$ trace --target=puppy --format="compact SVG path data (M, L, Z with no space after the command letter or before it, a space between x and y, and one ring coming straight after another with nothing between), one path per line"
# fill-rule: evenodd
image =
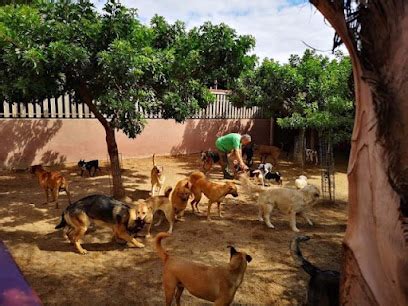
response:
M202 167L204 173L208 173L211 169L213 165L219 163L220 159L220 157L218 153L217 152L207 151L201 151L200 155L201 157L201 161L203 162Z
M49 190L52 194L52 201L56 203L56 208L58 208L58 199L60 191L65 191L67 195L69 204L71 202L71 198L70 193L68 188L68 184L67 180L63 177L61 173L57 171L47 171L40 165L34 165L29 168L30 173L37 176L39 183L40 187L45 191L46 197L46 203L49 204Z
M267 181L274 181L280 185L282 185L282 177L280 173L281 172L275 171L277 172L268 172L265 174L264 175L264 180Z
M298 177L299 178L295 180L295 185L297 189L302 189L308 185L307 178L306 176L302 175Z
M159 233L155 239L156 250L164 265L163 272L163 284L165 295L165 305L171 305L174 297L177 305L180 305L180 301L184 288L191 294L197 297L214 303L214 305L230 305L234 298L236 292L242 282L248 264L253 258L245 253L236 251L235 247L230 247L230 261L227 267L215 267L209 266L199 263L192 262L182 258L174 256L170 256L163 248L161 244L162 240L170 236L168 233Z
M314 225L313 224L306 214L306 211L312 208L318 201L320 194L319 189L313 185L309 185L302 189L298 190L287 188L261 188L255 185L245 176L241 176L240 179L244 189L251 194L255 193L259 194L257 202L259 210L258 216L260 221L264 221L269 228L274 228L270 221L270 215L276 206L280 211L289 215L290 217L290 223L291 229L295 232L300 232L296 225L296 215L297 213L301 214L310 225Z
M314 306L315 305L321 305L334 306L339 305L340 272L335 271L319 269L304 258L299 247L300 242L309 240L310 238L306 236L295 237L291 242L290 247L291 254L294 261L298 266L303 268L303 270L311 276L308 284L307 301L306 305Z
M270 163L262 163L258 166L258 170L260 170L264 173L263 174L269 173L267 172L272 172L273 168L273 165Z
M192 196L191 187L192 185L189 179L185 179L178 181L178 182L175 187L173 192L171 194L170 199L176 219L180 219L184 216L184 212L187 206L190 196Z
M148 208L145 204L137 207L131 207L110 197L103 195L92 195L81 199L68 206L63 212L60 223L54 229L64 228L64 231L69 239L75 246L77 251L81 254L87 254L87 250L83 249L80 243L80 239L84 236L91 223L96 222L103 225L111 227L113 231L114 238L127 241L129 246L134 247L144 247L144 245L131 236L142 229L148 217Z
M172 187L167 187L165 190L164 196L156 196L148 198L145 202L148 206L150 211L152 215L152 221L154 216L157 211L162 211L170 225L168 232L172 233L175 217L174 211L171 203L169 197L172 190ZM150 222L148 228L146 237L150 237L151 233L151 227L153 222ZM159 226L163 219L162 215L161 218L155 226Z
M207 213L207 220L211 220L210 215L211 207L213 203L217 203L218 207L218 215L222 218L220 206L226 195L232 194L234 197L238 197L237 186L232 182L228 182L224 184L216 183L208 181L205 176L202 172L194 172L190 177L190 181L192 185L191 190L194 196L194 199L191 203L193 213L195 213L195 208L199 214L200 212L198 206L202 196L202 192L209 199Z
M99 169L99 164L98 160L93 160L86 162L84 161L86 160L81 160L78 162L78 166L81 170L81 177L82 177L85 170L87 170L89 174L89 176L94 176L97 170L101 171L100 167ZM94 169L93 174L94 175L91 175L91 170Z
M275 146L260 145L258 146L254 146L255 151L257 151L260 157L261 163L266 163L266 160L268 156L270 156L272 160L272 164L275 165L277 164L278 160L279 157L281 153L281 149Z
M153 196L155 196L155 192L158 188L157 194L160 194L162 188L165 181L165 177L163 174L163 170L164 170L163 166L157 166L155 163L155 154L153 154L153 167L151 171L151 187L152 185L151 194Z

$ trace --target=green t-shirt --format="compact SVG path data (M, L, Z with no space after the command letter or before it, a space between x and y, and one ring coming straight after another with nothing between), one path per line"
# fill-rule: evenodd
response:
M228 153L235 149L239 149L241 146L241 135L237 133L232 133L219 137L216 141L216 148L222 152Z

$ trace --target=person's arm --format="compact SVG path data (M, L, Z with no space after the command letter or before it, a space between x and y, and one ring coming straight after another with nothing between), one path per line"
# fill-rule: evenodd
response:
M241 149L239 148L237 148L233 150L234 154L238 160L241 165L244 164L242 157Z

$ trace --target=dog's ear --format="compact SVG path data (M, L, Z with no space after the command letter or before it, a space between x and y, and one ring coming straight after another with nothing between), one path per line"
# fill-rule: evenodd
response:
M232 246L227 246L227 248L230 248L230 255L231 257L238 253L234 247Z
M252 261L252 257L250 255L246 255L246 260L248 263Z
M192 185L190 181L188 181L185 185L185 186L187 189L191 189Z

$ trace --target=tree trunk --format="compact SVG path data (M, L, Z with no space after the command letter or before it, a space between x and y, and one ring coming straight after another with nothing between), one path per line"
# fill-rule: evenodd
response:
M408 305L408 255L407 242L403 232L407 230L406 196L407 192L408 124L408 109L406 105L408 78L406 72L408 48L408 4L404 0L368 1L366 8L362 8L359 20L361 24L361 51L357 51L354 39L347 26L343 9L344 0L310 0L333 26L349 51L353 66L356 102L356 113L348 171L349 189L349 216L344 245L344 252L340 296L342 305Z
M120 163L119 158L118 149L115 137L115 130L111 127L109 123L106 119L98 110L93 101L92 97L85 85L81 85L79 94L81 98L100 122L105 130L107 147L110 160L110 164L113 186L113 197L116 199L121 200L125 198L125 190L123 186L121 175Z

